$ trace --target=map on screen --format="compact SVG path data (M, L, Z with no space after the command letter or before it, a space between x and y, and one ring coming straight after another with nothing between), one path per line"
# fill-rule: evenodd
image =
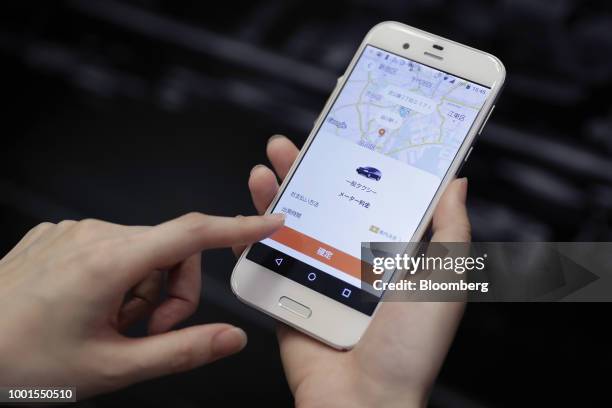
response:
M355 143L362 147L403 162L442 178L445 174L488 95L489 89L427 66L368 45L325 120L321 130L332 133L339 137Z

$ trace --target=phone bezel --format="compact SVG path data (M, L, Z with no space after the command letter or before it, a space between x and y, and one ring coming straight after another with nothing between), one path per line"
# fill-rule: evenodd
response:
M490 88L491 92L449 168L411 240L419 242L427 229L436 206L447 185L453 179L493 107L505 78L505 69L501 61L492 55L452 41L397 22L383 22L373 27L367 34L354 55L344 74L339 78L338 82L317 119L298 157L281 185L278 193L266 211L268 213L274 208L287 184L314 138L328 112L331 108L351 71L367 45L371 45ZM231 286L234 293L243 302L335 348L350 349L358 342L380 305L372 315L368 316L247 259L249 247L242 253L232 273ZM281 296L286 296L310 308L312 312L310 318L304 318L278 305ZM442 60L427 56L426 52L441 56ZM443 46L443 51L433 48L435 44ZM411 45L407 50L402 47L407 42Z

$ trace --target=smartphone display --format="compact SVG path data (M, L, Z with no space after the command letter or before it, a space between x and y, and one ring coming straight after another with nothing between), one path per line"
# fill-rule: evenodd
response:
M362 289L361 274L361 242L398 242L411 240L490 92L489 88L369 45L364 49L353 69L275 205L271 212L286 213L286 225L270 237L252 246L246 258L368 315L373 313L377 299L365 301L371 293Z

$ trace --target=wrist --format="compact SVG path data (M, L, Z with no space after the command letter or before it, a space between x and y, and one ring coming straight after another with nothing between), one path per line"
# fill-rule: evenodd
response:
M352 381L335 387L334 394L324 395L310 391L309 387L299 387L294 395L297 408L305 408L334 407L339 408L368 408L373 406L407 408L421 408L427 406L429 391L428 387L413 387L409 385L401 384L401 386L360 379L356 381Z
M428 391L421 389L411 388L407 386L401 387L397 387L385 386L385 384L381 384L376 387L370 388L362 388L358 394L356 399L360 401L363 406L382 406L392 408L422 408L427 406L428 396Z

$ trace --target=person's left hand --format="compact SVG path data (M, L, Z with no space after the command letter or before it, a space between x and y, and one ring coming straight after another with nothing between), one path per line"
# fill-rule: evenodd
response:
M426 405L429 392L450 345L464 309L464 304L460 302L417 302L397 301L383 303L374 316L370 325L357 345L351 351L338 351L284 324L279 325L278 336L282 360L289 385L298 406L344 406L349 407L394 406L409 407ZM263 214L279 190L276 174L281 179L285 178L298 154L298 149L286 137L274 137L268 142L267 153L276 173L262 165L256 167L250 172L249 187L257 211ZM432 226L433 233L432 241L445 242L468 242L470 238L470 225L465 204L467 189L467 179L459 179L454 181L448 186L435 211ZM244 247L235 247L235 254L241 253Z
M277 215L234 218L218 217L192 213L154 227L127 227L95 220L65 221L58 224L43 223L30 231L0 262L0 384L18 386L74 386L79 399L95 393L114 390L142 380L190 369L240 351L246 345L246 336L242 330L225 323L199 325L172 331L172 327L195 311L199 300L201 280L200 253L203 249L251 243L267 237L283 224L283 217ZM121 329L147 312L151 312L148 337L129 338L121 334ZM167 299L159 305L154 304L155 293L161 281L161 270L168 271Z

